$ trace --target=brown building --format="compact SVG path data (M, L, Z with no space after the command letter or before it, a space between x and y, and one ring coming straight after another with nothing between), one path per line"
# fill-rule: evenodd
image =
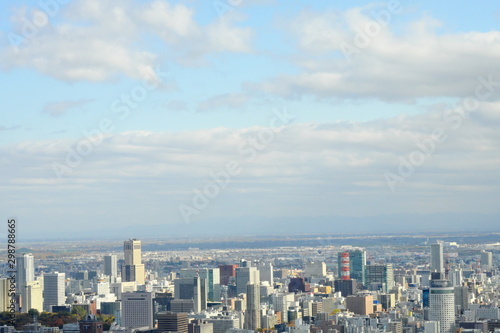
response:
M350 311L354 312L355 314L366 315L373 313L373 295L352 295L347 297L346 298L346 308Z
M236 276L236 268L238 268L238 265L234 264L232 265L219 265L220 275L220 284L223 285L228 285L229 281L231 277L235 278Z
M181 313L165 312L163 313L158 313L157 317L158 323L158 332L170 331L173 332L188 333L188 313Z
M79 325L80 333L103 333L103 322L98 320L96 316L94 315L86 315L83 320L79 322Z

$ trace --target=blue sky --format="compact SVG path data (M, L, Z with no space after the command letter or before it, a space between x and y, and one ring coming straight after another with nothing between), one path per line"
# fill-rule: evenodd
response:
M256 212L263 217L313 216L438 213L447 212L497 214L498 185L498 92L494 83L499 80L500 6L494 2L409 1L381 2L236 0L198 1L44 1L9 1L0 3L0 63L3 107L0 112L0 166L3 170L3 210L35 226L40 218L70 233L76 230L67 220L83 221L92 209L100 216L94 223L133 225L136 218L146 211L150 219L168 225L243 217ZM234 159L243 169L202 208L193 206L197 190L211 183L210 172L221 170ZM257 152L257 158L247 162L241 151L252 138L262 139L274 118L285 111L292 115ZM413 163L413 170L406 175L399 166L438 128L448 136L443 142L433 142L432 151L425 152L425 163ZM68 153L87 142L92 148L77 166L68 166ZM464 100L471 97L479 103L465 118L459 109ZM476 89L485 79L494 85L480 88L488 97L477 99ZM97 132L103 119L112 129L105 133ZM330 194L343 198L332 205L327 198ZM86 133L97 134L88 139Z

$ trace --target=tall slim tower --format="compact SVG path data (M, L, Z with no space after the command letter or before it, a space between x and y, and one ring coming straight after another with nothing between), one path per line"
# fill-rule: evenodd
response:
M135 281L141 285L145 283L145 275L144 266L141 260L141 241L134 239L132 239L124 242L124 264L122 267L122 281L126 282Z
M443 247L442 243L438 243L434 244L431 244L430 247L431 254L430 259L431 259L430 266L431 272L435 272L444 273L444 268L443 251Z
M430 321L435 321L439 322L440 333L454 333L455 315L455 297L454 288L448 280L433 280L431 283L429 298L430 307L429 316Z
M34 272L34 256L30 253L25 253L17 258L17 265L16 263L17 271L17 281L16 292L21 295L22 308L22 312L27 312L29 309L26 308L26 301L28 297L26 293L26 288L29 283L35 281Z
M104 256L104 274L110 277L110 281L112 283L116 281L117 273L117 256L115 255L108 255Z
M53 306L65 305L65 273L61 273L55 272L56 273L48 274L44 274L44 301L43 305L44 311L51 312Z
M261 328L260 300L260 289L259 284L251 283L246 285L247 289L247 306L245 314L245 325L246 329L251 330L256 330Z
M344 280L350 280L350 270L349 263L350 261L348 252L343 252L341 255L341 279Z
M484 270L489 270L492 268L493 264L493 259L492 252L483 251L482 250L480 259L481 267Z

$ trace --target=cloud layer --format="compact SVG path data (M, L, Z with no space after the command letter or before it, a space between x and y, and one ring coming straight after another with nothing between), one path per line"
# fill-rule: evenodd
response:
M446 120L444 109L417 116L405 116L370 122L304 123L280 127L271 135L268 127L252 127L238 130L221 128L175 133L149 132L127 132L107 137L86 156L79 165L58 180L52 167L54 162L63 163L85 140L71 144L67 141L25 142L0 148L6 164L2 166L2 203L14 211L23 212L23 204L28 201L37 215L24 218L32 224L39 219L55 221L54 225L63 228L68 213L80 219L91 214L96 225L110 218L132 225L140 217L167 224L183 221L179 212L179 204L192 205L193 189L201 190L226 168L228 161L236 161L242 169L196 218L197 222L209 218L253 215L257 211L264 216L290 216L365 215L391 213L426 213L447 212L498 213L496 204L500 190L500 119L496 111L498 103L483 103L479 110L469 114L460 124ZM413 164L414 169L410 175L400 173L401 159L411 161L413 153L429 151L428 143L436 129L440 129L445 140L434 142L433 151L419 164ZM388 172L404 179L395 183L393 193L384 175Z

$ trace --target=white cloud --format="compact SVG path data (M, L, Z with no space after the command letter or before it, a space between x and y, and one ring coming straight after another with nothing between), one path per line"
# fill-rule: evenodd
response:
M42 111L44 113L46 113L53 117L61 116L69 111L69 110L83 106L93 101L89 99L85 99L83 100L70 100L54 102L50 102L45 105Z
M0 59L3 69L19 67L32 67L44 74L68 81L86 80L93 81L109 80L121 75L139 79L152 72L160 56L154 48L146 43L146 39L160 38L168 50L168 57L188 65L200 63L206 55L218 52L247 52L251 49L249 45L252 34L250 28L241 28L215 21L204 26L198 24L193 18L194 14L191 9L183 5L158 0L145 3L137 1L122 1L76 0L62 7L54 18L49 18L49 24L38 29L16 48L7 47L0 51ZM27 36L23 32L22 17L31 17L32 11L18 10L13 17L13 32L19 37Z
M66 220L69 207L74 207L73 216L84 216L90 212L98 219L113 210L124 224L130 224L145 210L150 217L168 216L171 221L181 221L177 205L191 201L194 188L201 188L212 179L209 172L221 172L229 160L237 160L242 170L201 215L227 217L254 214L256 210L263 216L366 215L384 213L416 213L420 214L449 211L481 213L497 213L500 185L500 130L500 119L491 111L499 108L500 103L483 103L480 110L472 112L456 129L442 118L443 112L438 110L427 114L366 122L343 122L320 124L297 124L286 127L268 144L259 143L255 159L249 161L252 141L268 129L264 127L237 129L220 128L172 133L147 132L126 132L108 137L60 182L54 183L55 174L51 166L53 162L65 163L69 146L75 148L75 144L67 141L26 142L0 148L5 163L2 167L2 202L12 210L37 212L40 218ZM397 184L395 194L390 191L384 176L387 171L397 174L401 158L409 159L410 154L420 149L419 144L430 137L440 127L447 137L446 141L435 144L435 151L402 182ZM44 201L48 196L54 200L53 208L47 213Z
M342 12L318 12L304 11L285 27L296 40L298 51L295 62L303 72L296 75L281 75L261 83L247 83L247 89L263 91L286 97L301 95L311 95L323 99L358 99L373 98L389 101L412 101L419 98L432 97L464 97L474 94L478 77L492 75L496 81L500 81L500 69L497 65L497 60L500 56L500 31L476 32L439 33L435 30L441 23L432 18L425 16L418 21L409 23L406 30L395 34L392 28L393 21L399 20L405 13L393 14L387 27L379 23L370 15L373 5L368 8L357 8Z

